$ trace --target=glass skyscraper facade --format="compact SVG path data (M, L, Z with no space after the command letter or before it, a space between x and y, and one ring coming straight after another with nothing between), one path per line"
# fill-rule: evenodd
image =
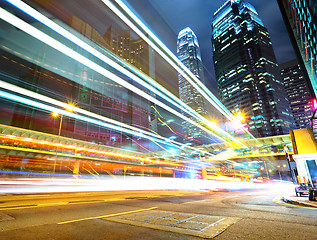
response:
M154 81L158 79L163 83L174 81L177 89L177 71L172 67L155 51L151 48L145 35L139 35L115 14L109 6L99 1L62 0L44 1L31 0L26 3L21 2L17 8L14 2L0 1L0 147L0 177L4 174L29 174L41 176L69 176L76 175L121 174L167 174L171 175L173 171L169 169L154 167L163 162L155 155L144 155L168 148L174 150L174 145L169 138L172 134L170 130L157 134L157 115L164 124L168 121L170 129L177 131L182 137L181 126L182 113L167 105L172 100L157 90L160 86Z
M313 114L313 107L312 100L313 102L313 97L309 89L308 84L304 79L303 73L299 65L297 60L293 60L279 65L284 84L288 97L293 115L295 120L296 128L306 128L310 126L310 122Z
M257 137L273 136L288 133L290 129L294 127L294 120L290 109L289 104L276 59L272 46L269 34L254 7L248 3L242 0L228 0L213 14L212 31L213 57L218 87L221 99L226 107L233 112L242 112L248 125L250 132Z
M317 28L317 0L278 0L279 6L286 26L298 60L303 72L305 78L309 82L311 90L317 96Z
M179 32L177 42L177 55L181 62L204 84L204 80L203 67L202 63L200 50L197 38L194 32L188 27ZM185 79L183 75L179 74L179 95L181 100L195 111L201 115L206 117L207 113L205 101L202 95ZM183 124L183 128L186 135L191 136L196 140L200 139L201 141L203 135L202 131L196 127L191 126L191 124L184 121ZM195 141L192 142L195 143Z

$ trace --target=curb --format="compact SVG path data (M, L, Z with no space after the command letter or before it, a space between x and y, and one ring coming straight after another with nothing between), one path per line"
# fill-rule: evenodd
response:
M310 207L317 208L317 204L312 204L300 201L293 200L287 199L284 197L283 196L282 200L287 203L290 203L295 205L299 205L307 207Z

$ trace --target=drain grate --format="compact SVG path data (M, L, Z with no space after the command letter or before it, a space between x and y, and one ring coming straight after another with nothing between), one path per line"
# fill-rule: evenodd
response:
M241 219L239 218L226 217L218 216L214 216L195 214L181 213L177 212L161 211L149 211L141 213L133 214L129 214L121 216L112 217L104 219L105 220L133 225L166 231L174 232L189 235L205 238L212 238L216 236L227 229L231 225L235 223Z

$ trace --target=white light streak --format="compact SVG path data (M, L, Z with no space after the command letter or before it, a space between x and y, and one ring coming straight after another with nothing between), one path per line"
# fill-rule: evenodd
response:
M155 35L151 30L146 27L133 13L124 3L118 0L115 0L120 7L152 38L154 39L159 46L154 45L154 43L144 34L125 16L108 0L100 0L103 2L119 17L134 31L152 47L162 57L174 68L180 73L211 103L216 108L229 119L232 119L232 115L214 95L203 85L195 75L191 73L189 69L164 45ZM161 47L169 56L168 58L165 53L158 48ZM193 78L195 82L190 79L185 73L185 72ZM183 70L178 67L178 65L182 67ZM204 90L200 89L201 86Z
M162 86L158 84L152 79L146 75L138 71L137 71L128 64L118 59L120 62L140 76L154 86L164 93L164 94L158 91L154 88L149 85L141 79L131 73L124 68L101 53L63 28L23 2L19 0L6 0L20 9L44 24L50 28L74 43L81 47L107 64L115 68L130 78L134 80L148 89L171 103L175 106L179 108L183 111L188 113L188 114L192 115L200 121L204 122L206 125L222 135L224 135L234 141L239 142L233 137L225 131L218 127L213 127L208 120L203 117ZM224 141L225 140L209 131L208 133ZM202 129L205 131L207 129ZM171 97L172 99L168 98Z
M198 127L204 131L218 138L223 141L227 142L226 141L212 132L189 118L169 107L165 104L159 101L155 98L144 92L131 84L128 83L116 75L107 70L83 56L76 52L39 30L13 15L0 7L0 18L18 28L37 39L52 47L68 56L73 59L83 64L99 73L123 86L139 95L148 100L156 104L166 110L192 124ZM141 130L138 130L150 135L151 133ZM78 109L75 111L86 111L84 110ZM103 116L95 114L99 118ZM66 108L70 106L64 107Z
M112 129L113 129L119 132L123 132L134 135L138 133L137 132L127 129L123 128L122 126L114 125L100 121L94 119L79 115L75 113L60 109L38 102L28 99L15 95L1 91L0 92L0 97L2 97L8 99L31 106L44 110L54 112L54 111L66 116L86 122ZM165 144L168 144L177 147L175 144L180 145L182 144L177 142L173 143L171 143L165 140L165 138L161 137L162 140L145 135L143 137L147 139Z
M137 18L134 14L123 2L119 0L115 0L120 7L153 39L159 46L154 45L152 41L144 34L125 16L108 0L100 0L103 2L119 17L134 31L142 38L174 68L177 72L182 74L185 79L201 94L220 112L231 121L233 118L232 114L228 110L210 91L178 58L168 49L144 23ZM255 139L253 135L249 131L245 130L251 137ZM166 52L168 56L163 52L159 49L162 48ZM182 69L178 68L179 65ZM191 77L189 79L188 75ZM240 142L236 140L238 142L241 144Z
M165 93L163 94L152 87L145 82L128 71L126 69L110 59L98 51L63 28L62 27L40 13L23 2L19 0L6 0L23 11L33 17L61 35L79 46L104 62L111 66L115 68L124 74L160 96L164 99L170 102L176 106L180 107L168 97L171 97L184 107L180 109L184 111L191 115L197 115L197 112L192 109L181 101L166 89L157 83L152 79L146 75L135 69L125 62L121 60L115 56L111 54L112 57L116 58L116 60L123 64L131 70L137 74L141 76L153 85Z
M112 191L119 190L123 191L134 190L179 190L204 191L209 190L214 191L218 191L218 189L235 190L251 190L268 189L276 191L289 192L293 189L292 184L287 182L283 183L257 184L250 182L242 182L220 181L193 179L170 178L136 177L129 176L123 177L118 176L115 178L105 177L101 177L97 179L79 178L81 179L43 179L39 178L31 179L19 179L19 181L1 181L0 185L10 185L6 188L0 188L0 193L25 193L56 192L71 192Z

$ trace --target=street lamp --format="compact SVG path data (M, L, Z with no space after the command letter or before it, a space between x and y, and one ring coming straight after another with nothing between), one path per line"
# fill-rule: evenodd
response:
M62 124L63 119L63 115L58 113L59 112L52 112L52 116L55 118L58 118L60 115L60 120L58 134L58 140L60 139ZM67 106L65 106L65 109L70 112L72 112L76 111L76 105L70 102L70 103L67 104ZM56 145L56 155L54 163L53 172L53 178L55 175L56 168L56 164L57 152L58 148ZM76 156L76 151L75 154Z
M52 115L54 118L58 118L60 115L60 121L58 135L58 139L60 138L62 123L63 119L63 115L56 112L53 112ZM56 164L57 158L57 154L58 146L56 146L56 155L53 168L53 177L55 176Z
M60 115L60 123L59 127L58 136L60 136L61 130L62 125L63 115L56 112L53 112L52 115L54 118L58 118Z
M62 126L63 120L63 115L56 112L53 112L52 115L54 118L58 118L60 116L59 124L58 133L58 141L61 135ZM56 166L57 154L57 148L58 148L56 145L56 151L55 156L56 154L55 158L53 172L53 178L55 175Z

